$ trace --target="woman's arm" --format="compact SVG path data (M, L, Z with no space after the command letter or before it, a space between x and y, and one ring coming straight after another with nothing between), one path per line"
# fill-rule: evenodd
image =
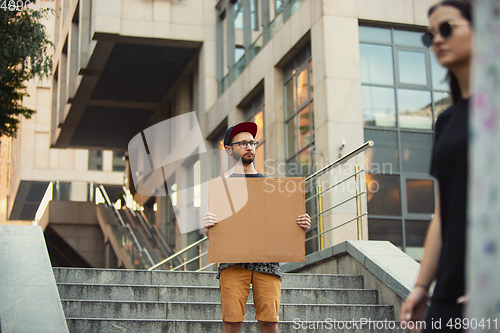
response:
M435 213L433 218L430 223L425 242L423 256L421 262L421 267L416 282L415 286L407 298L402 306L400 314L400 321L404 322L411 321L420 321L425 319L424 315L427 308L427 302L429 298L428 292L431 284L436 277L437 273L442 243L441 232L440 196L438 187L437 194Z

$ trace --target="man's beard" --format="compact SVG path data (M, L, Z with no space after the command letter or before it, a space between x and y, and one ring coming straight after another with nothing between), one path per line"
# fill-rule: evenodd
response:
M253 162L255 158L255 154L251 154L251 156L242 156L237 152L233 150L233 159L237 162L239 162L241 160L243 164L247 165L253 163Z

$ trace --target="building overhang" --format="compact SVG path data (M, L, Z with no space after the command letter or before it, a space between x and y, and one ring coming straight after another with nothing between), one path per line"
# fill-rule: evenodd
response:
M119 35L96 33L93 38L97 41L89 57L88 65L79 71L79 77L74 97L69 98L64 111L65 117L60 121L52 148L75 148L125 150L131 138L145 128L153 116L161 109L174 85L201 47L202 42L196 42L119 36Z
M49 184L49 181L24 181L22 180L19 185L11 211L9 215L9 220L29 220L33 221L40 204Z

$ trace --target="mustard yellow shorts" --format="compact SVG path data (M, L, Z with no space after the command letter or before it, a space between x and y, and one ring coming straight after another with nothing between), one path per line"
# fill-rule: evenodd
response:
M219 287L221 294L222 320L228 322L240 322L245 320L245 310L251 283L253 290L253 297L256 315L255 320L270 322L279 322L278 312L280 303L281 289L281 279L277 275L258 272L246 269L238 265L234 265L220 271Z

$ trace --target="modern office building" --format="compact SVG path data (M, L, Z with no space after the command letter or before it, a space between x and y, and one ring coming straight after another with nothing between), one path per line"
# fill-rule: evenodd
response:
M54 6L57 16L52 23L55 48L53 81L40 88L37 110L49 110L39 126L38 119L23 121L18 138L18 160L28 156L13 174L17 184L10 191L9 219L32 219L41 198L48 182L116 185L124 183L143 210L145 218L158 229L168 247L178 250L204 236L204 230L181 235L175 221L175 200L168 196L146 196L135 192L130 170L114 169L114 164L127 149L129 141L144 129L173 117L195 110L207 149L220 149L226 128L240 121L255 121L258 125L256 167L258 171L272 177L307 176L370 140L376 145L360 157L360 164L365 166L361 191L368 191L361 196L363 209L369 211L362 224L363 239L389 240L415 258L420 259L425 233L434 207L435 185L428 173L435 118L450 103L444 78L446 74L420 39L427 26L427 10L436 0L56 0ZM197 159L188 160L175 172L165 175L172 194L178 186L192 187L203 172L215 178L228 164L222 149L212 169L200 169ZM357 237L356 223L342 224L356 215L352 201L324 215L324 228L340 227L325 235L326 246ZM353 174L352 160L321 178L321 182L332 184L344 174ZM349 188L340 187L323 197L324 207L331 207L348 196ZM191 211L193 220L201 218L193 189ZM311 215L317 210L317 205L307 204ZM319 231L315 221L310 237ZM104 230L103 241L110 237Z

